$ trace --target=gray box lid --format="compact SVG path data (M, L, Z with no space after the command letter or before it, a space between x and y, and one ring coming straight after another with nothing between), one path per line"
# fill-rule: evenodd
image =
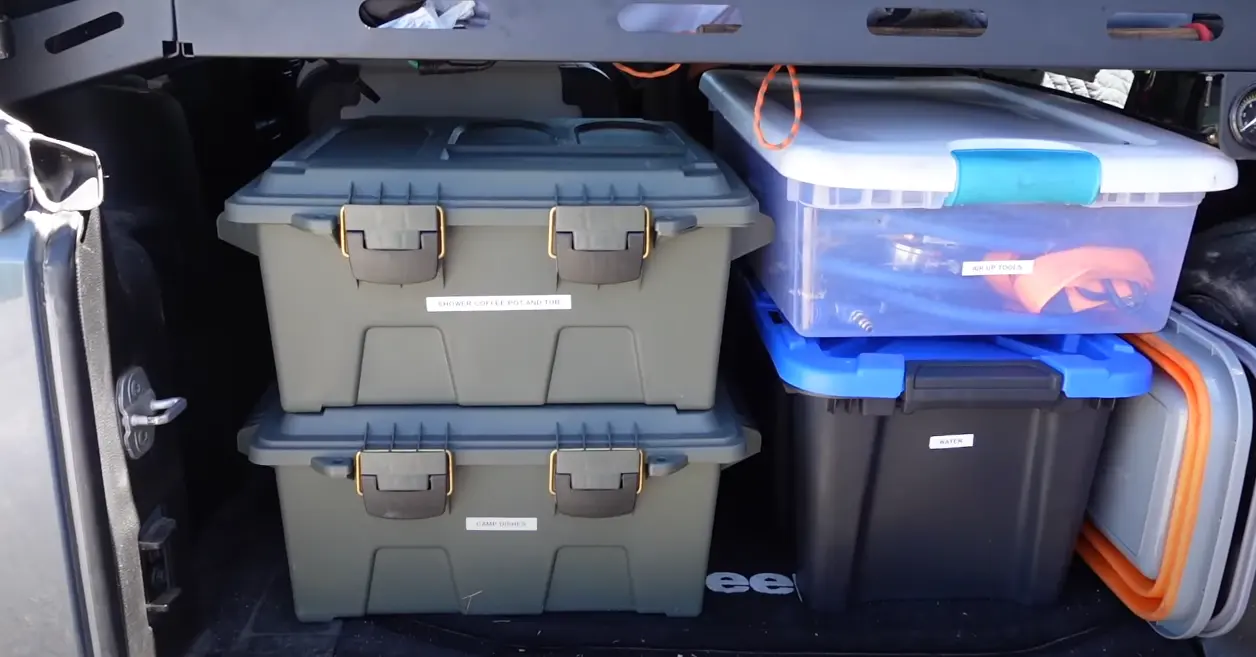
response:
M759 204L734 173L675 125L627 119L558 119L547 121L387 117L345 121L303 142L271 165L269 169L228 201L223 218L236 223L288 223L301 220L291 212L330 210L345 205L439 205L449 212L448 225L545 225L546 214L529 213L522 217L508 213L462 212L458 209L547 209L557 206L646 206L658 217L689 214L696 225L739 226L752 224Z
M1241 537L1237 544L1232 543L1227 561L1224 565L1226 578L1221 589L1223 597L1217 601L1212 618L1199 636L1214 637L1223 635L1234 629L1247 613L1256 571L1256 504L1249 504L1246 516L1238 519L1241 525L1236 528L1235 538ZM1174 308L1196 325L1220 339L1232 348L1250 376L1256 376L1256 347L1216 326L1204 320L1185 307L1175 304ZM1241 473L1234 473L1235 485L1246 486L1250 461L1242 460L1235 463L1236 469L1242 469Z
M1158 335L1192 360L1205 379L1212 408L1211 433L1199 511L1178 597L1168 618L1152 624L1158 633L1173 639L1193 638L1207 629L1213 619L1234 532L1252 437L1252 398L1241 362L1226 342L1178 312L1172 312L1167 327ZM1136 424L1112 425L1104 450L1122 452L1124 457L1103 462L1097 476L1089 510L1093 524L1142 567L1149 560L1138 551L1151 543L1164 544L1167 523L1155 521L1167 516L1177 486L1159 479L1177 477L1177 468L1163 468L1156 465L1177 460L1174 455L1183 448L1180 432L1148 434ZM1155 476L1131 476L1136 470L1155 468ZM1163 404L1183 403L1185 398L1161 397Z
M314 459L350 459L361 450L385 450L394 451L447 450L453 453L459 466L510 465L544 465L554 450L642 450L653 475L658 468L682 467L686 463L733 464L751 455L741 421L726 393L720 390L715 407L705 411L682 411L666 406L624 405L555 405L532 407L366 406L328 409L320 413L284 414L276 394L267 395L240 436L240 446L257 465L310 467Z

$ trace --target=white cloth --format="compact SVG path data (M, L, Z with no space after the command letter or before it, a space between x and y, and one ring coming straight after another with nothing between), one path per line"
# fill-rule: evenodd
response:
M461 23L470 20L476 13L476 0L428 0L423 6L416 10L379 26L385 29L441 29L445 30L454 29Z

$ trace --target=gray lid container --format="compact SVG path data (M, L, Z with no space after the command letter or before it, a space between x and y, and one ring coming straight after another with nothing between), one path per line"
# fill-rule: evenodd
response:
M359 451L449 451L455 455L458 466L543 465L554 450L639 450L645 453L648 476L666 476L692 463L734 464L753 454L740 419L725 393L718 393L716 406L706 411L683 411L669 406L573 404L532 407L373 406L328 409L320 413L282 413L272 391L240 433L238 444L253 463L272 467L307 466L333 476L349 477L353 458Z
M370 515L395 519L424 519L446 514L453 491L454 467L513 466L548 466L556 512L576 517L611 518L630 512L649 479L669 476L697 464L729 465L750 456L749 442L727 396L720 393L715 407L706 411L680 411L672 407L580 405L556 405L541 407L492 407L392 406L331 409L317 414L286 414L268 397L261 414L243 430L238 442L254 464L276 467L308 467L331 478L353 479Z
M575 405L524 408L432 406L342 408L315 414L285 414L272 395L240 435L240 445L253 462L275 468L297 618L309 622L374 614L448 613L514 615L559 611L629 611L691 617L701 612L720 469L753 454L756 448L725 394L718 394L716 407L707 411L678 411L667 407Z
M1217 601L1212 619L1201 633L1200 637L1214 637L1224 635L1235 628L1247 612L1256 573L1256 505L1249 504L1247 516L1238 520L1242 523L1236 530L1235 537L1242 537L1236 545L1232 542L1225 569L1224 598ZM1183 306L1175 304L1175 309L1184 317L1223 341L1232 348L1250 376L1256 376L1256 347L1236 336L1204 320ZM1250 475L1250 468L1244 468L1244 480Z
M293 413L362 405L456 404L466 406L530 406L558 403L673 405L683 409L709 409L714 402L719 341L730 260L771 241L771 222L757 212L757 201L735 175L675 126L635 120L556 119L545 121L425 118L376 118L342 122L302 143L229 199L218 221L220 238L259 256L283 409Z
M1152 625L1163 636L1180 640L1200 635L1212 618L1236 519L1251 440L1252 419L1250 390L1241 363L1225 342L1174 312L1167 327L1158 335L1191 359L1204 375L1213 412L1212 429L1199 513L1178 598L1170 617ZM1167 391L1174 383L1158 379L1149 397L1119 401L1116 420L1110 428L1089 511L1092 522L1150 578L1158 575L1185 435L1185 396ZM1147 420L1120 417L1126 413L1147 413ZM1163 419L1165 430L1156 426Z
M345 205L436 205L445 210L448 226L544 226L547 216L534 210L562 206L648 206L661 236L699 226L750 226L757 216L757 203L741 181L688 136L671 124L625 119L558 119L545 121L434 118L428 119L377 117L344 122L308 140L274 162L268 170L227 200L223 220L243 224L289 224L330 235L335 214Z

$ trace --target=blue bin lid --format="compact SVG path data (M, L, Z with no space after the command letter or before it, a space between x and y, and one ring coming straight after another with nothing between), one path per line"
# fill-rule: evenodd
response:
M1030 360L1041 362L1062 374L1062 392L1068 398L1128 398L1148 393L1152 384L1152 364L1129 343L1114 335L1063 335L1029 336L803 338L793 329L763 288L748 277L743 280L754 304L755 324L782 381L803 392L814 395L850 398L896 398L904 393L908 361L1007 361Z

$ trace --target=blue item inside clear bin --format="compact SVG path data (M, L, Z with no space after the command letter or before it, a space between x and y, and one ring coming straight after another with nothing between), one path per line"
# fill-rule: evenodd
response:
M1178 268L1190 223L1181 221L1181 208L1093 208L1038 206L1004 206L997 208L969 208L877 210L823 210L792 203L794 213L812 215L796 217L792 224L814 224L810 244L799 239L800 230L781 229L776 247L761 254L758 268L775 297L797 297L796 290L808 290L813 301L803 328L845 327L850 334L912 335L919 334L1078 333L1153 331L1163 326L1177 277L1163 280L1168 267ZM988 277L960 275L963 262L983 261L990 253L1009 253L1008 260L1026 260L1083 247L1108 247L1137 251L1159 279L1149 290L1136 282L1121 286L1129 292L1121 296L1110 281L1102 287L1111 293L1083 293L1088 298L1102 303L1097 309L1075 311L1060 295L1039 312L1031 312L991 287ZM1174 237L1158 227L1182 225L1180 246L1164 242ZM797 272L786 282L782 265L797 261ZM796 253L809 249L809 263L799 262Z
M1102 324L1108 319L1103 316L1111 311L1103 308L1064 315L1041 314L957 305L945 298L932 297L906 291L879 289L874 296L855 293L848 295L832 307L822 307L815 317L815 324L834 324L845 326L852 324L851 316L858 313L853 329L846 332L852 335L867 334L892 335L992 335L991 327L998 327L1003 334L1026 334L1035 333L1054 334L1075 332L1079 323ZM854 308L879 308L884 305L897 307L890 323L884 320L884 311L870 316L869 311L853 310L844 314L838 308L849 305ZM1147 323L1155 323L1157 311L1138 308L1126 312L1135 315L1147 315ZM864 326L859 325L861 317Z
M1035 360L1044 363L1062 374L1062 393L1068 398L1125 398L1144 394L1150 390L1152 375L1151 362L1118 336L1061 334L1021 336L807 338L799 335L783 318L777 305L757 281L745 274L734 278L734 294L747 294L751 299L756 327L783 383L809 394L836 397L861 398L897 398L905 391L906 363L922 361L992 361L1007 362Z
M837 190L788 180L775 171L722 122L717 120L717 143L742 174L778 228L775 241L756 255L753 261L757 276L798 332L808 337L1032 334L1156 332L1166 323L1195 212L1194 205L1091 207L1055 205L993 205L924 209L924 192L901 192L904 208L849 208L862 190ZM1072 287L1077 294L1100 304L1096 308L1079 310L1060 293L1037 313L995 288L988 276L962 275L963 264L996 259L1032 261L1043 256L1086 247L1116 248L1143 258L1152 274L1152 285L1144 286L1135 281L1099 280L1100 292Z

